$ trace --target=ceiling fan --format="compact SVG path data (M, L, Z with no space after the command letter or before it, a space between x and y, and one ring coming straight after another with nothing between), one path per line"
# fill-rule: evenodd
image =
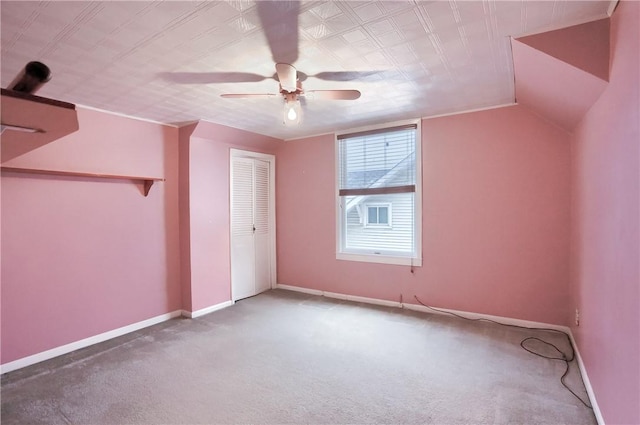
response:
M258 98L265 97L282 96L284 100L283 123L286 125L297 125L301 120L302 113L301 106L301 100L305 98L314 99L343 100L354 100L359 98L362 94L357 90L315 90L305 91L302 87L302 83L294 66L289 64L281 63L276 63L275 67L278 81L279 81L279 93L259 94L222 94L221 97L226 98Z
M297 125L301 119L301 103L304 104L306 99L349 100L356 100L362 95L358 90L313 90L305 91L302 86L302 82L308 77L313 77L324 80L341 81L351 81L371 77L378 78L382 71L337 71L321 72L310 76L297 70L293 65L298 58L298 22L300 11L300 0L288 0L286 1L255 1L257 13L275 64L276 74L268 77L258 74L243 72L183 72L161 73L162 77L173 82L183 84L197 84L251 82L257 82L272 78L279 82L279 93L263 94L221 94L225 98L253 98L281 96L284 100L283 121L285 125Z

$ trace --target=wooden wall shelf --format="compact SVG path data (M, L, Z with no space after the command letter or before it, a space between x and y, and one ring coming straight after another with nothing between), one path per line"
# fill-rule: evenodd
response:
M10 167L2 166L0 169L4 171L20 173L61 176L74 177L84 177L104 179L129 180L142 182L144 189L144 196L147 196L155 181L164 181L166 179L154 177L132 176L91 173L85 172L58 171L54 170L31 169L25 168Z
M80 129L75 105L70 103L0 88L1 96L0 121L3 127L7 126L2 132L0 140L0 158L2 163L48 144ZM34 132L14 131L19 128L36 130Z

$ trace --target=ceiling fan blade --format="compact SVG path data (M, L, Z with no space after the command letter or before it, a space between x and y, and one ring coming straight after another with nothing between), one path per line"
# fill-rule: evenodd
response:
M360 91L356 90L311 90L305 92L305 96L311 99L343 100L353 100L358 99L361 95Z
M276 63L276 70L279 81L283 89L289 92L295 92L297 89L297 73L295 68L291 65L283 63Z
M239 72L164 72L159 74L160 77L168 81L181 84L201 84L224 83L258 82L272 77L265 77L261 75L251 73Z
M262 98L279 96L279 94L221 94L220 96L224 98Z
M386 71L337 71L333 72L329 71L327 72L322 72L311 76L319 79L333 81L344 81L361 80L365 80L369 79L373 77L384 77L389 73Z
M298 58L298 45L299 41L298 30L298 18L300 10L300 1L257 1L257 10L260 21L272 54L273 61L277 63L294 63Z

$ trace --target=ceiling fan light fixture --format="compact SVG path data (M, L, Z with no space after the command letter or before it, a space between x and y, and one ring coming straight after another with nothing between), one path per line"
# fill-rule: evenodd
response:
M283 113L283 123L287 126L293 126L297 125L301 122L302 114L302 110L300 102L296 97L291 97L291 99L288 95L285 99Z
M222 94L221 97L226 98L260 98L276 96L282 96L283 100L283 124L286 126L295 126L300 124L302 120L302 108L300 98L303 96L305 101L312 98L327 100L355 100L361 97L360 91L352 89L348 90L317 90L305 91L302 86L298 72L293 65L282 63L276 63L276 76L273 77L279 82L279 94L274 94L256 93L252 94L248 93L242 94ZM234 76L239 73L224 73ZM244 73L243 78L247 75L253 76L255 74L248 74Z

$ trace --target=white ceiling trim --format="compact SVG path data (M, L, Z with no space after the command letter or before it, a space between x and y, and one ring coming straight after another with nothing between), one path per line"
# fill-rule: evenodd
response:
M158 121L153 120L120 113L107 110L90 106L80 104L76 104L76 107L79 108L99 112L107 114L121 117L150 123L155 124L176 128L179 128L179 126L174 124L169 123L165 123Z
M516 106L519 104L516 102L509 102L511 103L506 103L498 105L491 106L466 110L449 113L442 114L431 116L421 117L425 120L445 117L458 115L489 110L497 109L507 107Z

